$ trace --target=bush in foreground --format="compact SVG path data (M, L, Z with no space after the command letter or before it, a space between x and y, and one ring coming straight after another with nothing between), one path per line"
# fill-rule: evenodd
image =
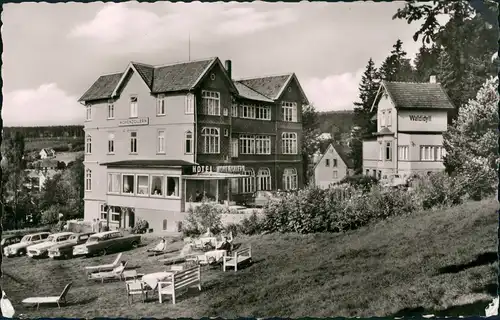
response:
M200 205L193 208L191 206L188 210L188 214L182 227L182 232L185 237L195 237L205 233L209 228L212 233L217 234L222 230L222 222L221 218L222 214L228 210L220 205L206 202L202 202Z

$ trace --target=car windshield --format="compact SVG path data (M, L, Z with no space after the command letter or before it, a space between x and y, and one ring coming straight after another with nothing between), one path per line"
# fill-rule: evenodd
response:
M98 242L98 239L100 238L96 237L90 237L87 241L87 243L94 243Z
M70 236L68 240L73 240L77 239L77 235L74 235Z
M31 238L28 234L27 236L24 236L21 241L22 242L29 242Z
M56 240L57 239L53 236L49 236L47 239L48 242L55 242Z

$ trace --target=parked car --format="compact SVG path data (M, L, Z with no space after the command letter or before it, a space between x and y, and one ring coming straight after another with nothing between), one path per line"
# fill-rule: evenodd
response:
M36 258L44 257L48 255L48 250L52 247L67 240L70 236L74 234L73 232L61 232L63 233L58 233L50 235L45 242L32 245L27 248L27 254L29 257Z
M105 255L111 252L117 252L132 248L136 248L141 241L141 235L129 235L125 236L119 231L108 231L95 234L89 237L86 243L73 247L73 256L77 256L84 255L88 257L98 255Z
M91 235L96 233L91 232L89 233L73 234L67 240L53 246L48 250L48 256L53 259L64 258L71 258L73 255L73 248L78 245L84 244L88 240Z
M1 247L2 255L4 252L4 248L10 245L15 244L20 242L23 237L22 235L9 235L11 236L7 236L1 240Z
M248 203L249 206L258 207L263 207L267 205L270 201L276 200L279 198L273 192L269 191L256 191L253 196L252 200Z
M8 246L4 248L4 255L8 257L19 256L26 254L28 247L34 244L40 243L46 241L50 234L49 232L42 232L38 233L30 234L24 236L19 243Z

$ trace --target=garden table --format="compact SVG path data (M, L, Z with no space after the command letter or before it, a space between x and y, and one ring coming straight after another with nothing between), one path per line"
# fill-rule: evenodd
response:
M163 272L158 272L154 273L146 274L142 277L142 281L149 286L152 290L156 290L158 283L158 282L165 281L170 278L176 272L172 271L165 271Z

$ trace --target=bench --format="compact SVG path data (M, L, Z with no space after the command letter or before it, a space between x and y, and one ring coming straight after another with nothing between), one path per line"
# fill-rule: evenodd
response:
M246 261L251 262L252 258L251 252L251 248L249 245L249 247L241 249L234 251L231 255L225 256L223 258L223 271L225 272L227 267L233 267L235 272L237 271L237 266L241 263Z
M197 287L201 291L201 266L197 266L181 271L177 272L171 277L171 281L165 282L158 282L159 303L162 303L162 295L171 295L173 304L177 303L176 302L176 296L181 289L186 289L190 287Z

